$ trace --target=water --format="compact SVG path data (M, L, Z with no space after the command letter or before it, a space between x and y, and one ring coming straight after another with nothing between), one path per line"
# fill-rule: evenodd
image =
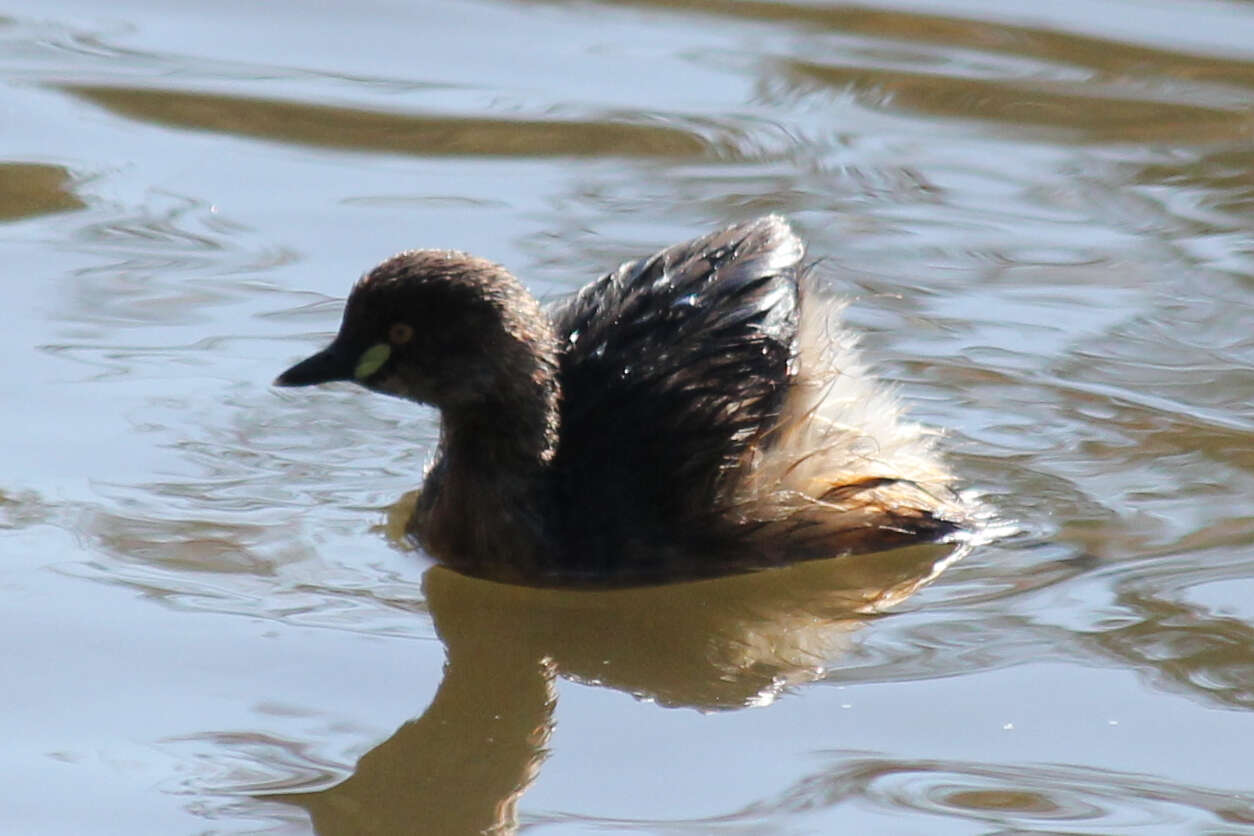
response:
M0 622L4 639L0 828L9 833L461 833L494 825L536 833L1254 833L1254 604L1254 237L1253 9L1246 3L1139 1L1058 4L1029 11L979 0L857 7L705 0L686 3L150 4L10 3L0 21L0 242L8 300L0 391ZM543 593L474 583L437 569L387 536L389 509L417 483L436 433L430 412L344 388L290 394L268 386L274 374L324 341L355 275L392 251L417 245L463 248L508 264L542 295L562 294L628 257L766 211L786 212L806 236L878 368L924 421L945 427L955 468L1022 530L929 577L946 552L933 549L697 586L606 594Z

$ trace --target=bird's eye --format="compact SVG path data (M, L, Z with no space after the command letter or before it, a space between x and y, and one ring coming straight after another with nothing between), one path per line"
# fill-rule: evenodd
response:
M389 341L394 345L400 345L408 342L414 337L414 330L412 326L404 322L398 322L391 325L389 329Z

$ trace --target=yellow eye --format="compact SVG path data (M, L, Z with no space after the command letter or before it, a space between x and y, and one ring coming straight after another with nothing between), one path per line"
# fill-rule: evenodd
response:
M389 330L389 340L392 344L397 345L404 344L410 341L414 335L414 328L407 323L401 322L392 324Z

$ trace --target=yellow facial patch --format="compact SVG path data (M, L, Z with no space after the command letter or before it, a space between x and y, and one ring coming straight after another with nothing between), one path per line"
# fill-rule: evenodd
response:
M354 369L354 378L359 381L367 379L378 371L388 360L392 351L391 346L385 343L379 343L366 350L359 359Z

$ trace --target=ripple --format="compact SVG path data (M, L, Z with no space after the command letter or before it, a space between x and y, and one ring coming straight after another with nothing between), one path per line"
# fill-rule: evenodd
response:
M265 139L284 143L378 153L397 153L421 156L538 157L698 157L711 154L711 145L699 136L656 119L563 121L444 116L432 114L393 114L377 111L164 89L75 85L64 85L61 90L128 118L170 126Z
M914 813L912 828L925 827L929 820L941 828L940 820L959 820L997 829L990 832L1074 832L1123 834L1130 828L1166 827L1171 832L1200 832L1202 828L1243 828L1254 825L1254 795L1183 784L1142 774L1045 764L989 765L959 761L902 760L848 752L826 771L808 775L777 795L720 815L696 819L648 820L605 819L590 816L534 815L528 818L533 824L633 831L647 827L649 832L722 834L794 832L793 828L807 824L806 832L831 832L857 808L858 821L901 824L903 813Z
M257 398L274 403L274 397L246 386L224 400L214 392L150 403L143 408L143 430L151 447L168 451L179 472L143 482L95 481L90 498L60 505L49 521L73 533L86 548L87 559L61 566L62 573L141 590L146 598L174 609L247 615L289 624L392 636L430 638L430 620L413 617L426 611L418 581L428 562L413 552L401 551L377 532L387 506L420 479L425 448L412 442L433 439L433 427L414 432L412 420L399 421L388 412L389 403L359 408L357 399L323 398L301 410L263 410ZM29 501L18 495L11 516L20 520ZM185 424L189 412L202 416L196 429Z
M793 791L786 803L794 806L799 798L817 797L828 803L860 798L888 810L910 809L931 816L979 821L1008 828L1065 822L1074 827L1111 829L1190 824L1254 824L1254 796L1186 786L1138 774L1054 765L991 766L951 761L896 761L870 758L854 760L821 777L810 779L814 786Z
M169 781L163 789L178 794L201 795L207 792L217 795L249 795L259 793L318 789L345 777L344 766L315 754L310 744L261 732L240 731L236 732L216 732L170 738L161 742L164 748L179 754L200 767L194 774Z
M1095 652L1133 668L1156 687L1175 692L1216 707L1248 710L1254 707L1254 627L1246 620L1214 612L1206 605L1183 601L1191 587L1232 577L1254 578L1254 556L1246 547L1244 561L1234 561L1222 550L1209 561L1206 553L1124 567L1127 577L1117 583L1118 590L1112 611L1122 616L1107 628L1079 634L1074 638Z
M1245 108L1234 102L1228 107L1210 107L1137 96L1133 91L1103 90L1091 83L1055 85L1037 81L988 80L852 66L836 66L792 60L786 67L799 86L853 95L865 105L879 109L906 111L923 116L994 121L1017 133L1040 133L1060 142L1070 134L1074 139L1096 142L1149 142L1238 140L1252 132L1254 122Z
M849 6L824 7L798 3L731 0L631 0L614 4L677 9L690 13L802 27L810 31L842 32L868 40L876 39L946 47L949 56L961 49L1009 56L1020 60L1028 58L1097 71L1109 76L1141 77L1147 73L1172 79L1254 88L1254 62L1193 52L1137 45L1129 41L1090 36L1058 29L1010 24L994 20L902 10Z

